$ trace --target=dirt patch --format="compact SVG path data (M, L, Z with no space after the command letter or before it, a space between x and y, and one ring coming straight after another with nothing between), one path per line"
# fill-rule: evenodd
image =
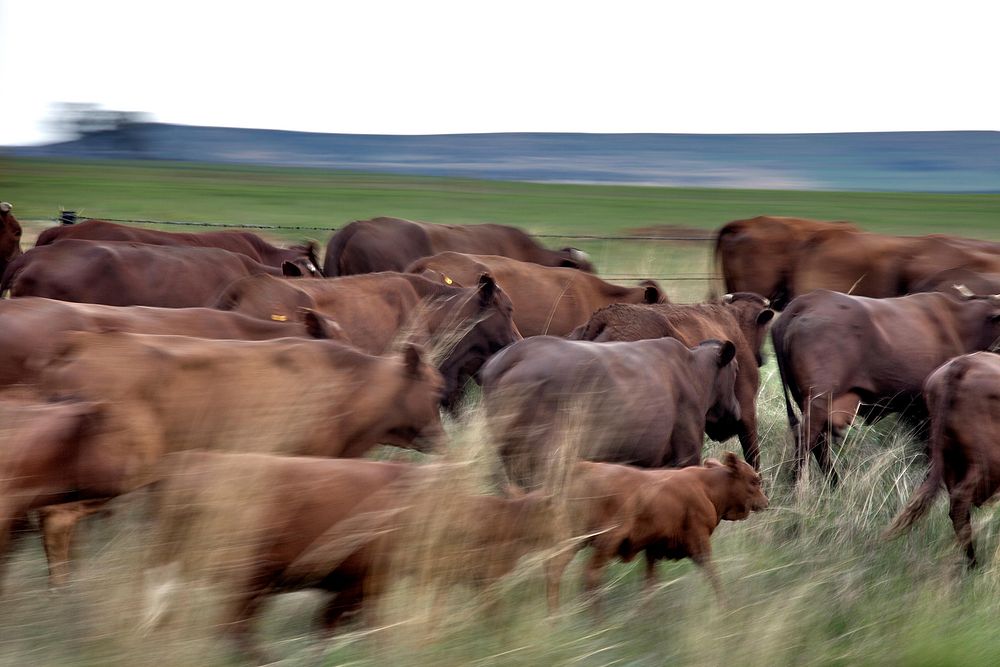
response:
M629 229L625 232L632 236L662 237L667 238L700 241L704 241L713 239L714 235L712 231L707 229L668 224L660 224L636 228Z

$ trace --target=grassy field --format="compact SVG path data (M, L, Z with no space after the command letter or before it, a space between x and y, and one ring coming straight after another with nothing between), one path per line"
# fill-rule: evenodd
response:
M310 633L318 597L307 592L280 597L268 607L261 630L266 647L286 665L762 665L994 665L1000 652L1000 558L995 511L978 511L974 530L982 567L965 573L942 501L909 536L887 544L878 537L925 472L921 446L890 419L876 426L857 425L835 451L843 484L832 491L814 476L796 489L789 484L787 424L773 360L760 370L764 380L759 405L764 477L772 508L741 523L723 523L712 542L729 605L720 609L702 575L688 562L659 565L660 587L646 599L640 595L642 563L613 566L607 581L607 618L596 623L582 605L578 592L581 558L567 571L564 611L555 619L546 618L539 562L528 560L505 584L500 612L485 615L470 591L459 588L448 597L444 623L432 628L427 619L427 592L406 581L389 599L385 629L372 634L355 625L326 644ZM354 218L385 214L447 222L498 221L556 233L609 233L658 223L711 228L729 219L766 213L852 219L874 230L911 233L946 232L1000 237L1000 196L725 191L519 184L178 165L64 164L21 160L2 164L0 198L13 202L22 219L45 218L62 206L104 216L337 225ZM44 557L35 537L25 539L11 558L0 603L0 664L79 665L231 665L240 663L214 635L212 587L198 586L181 619L166 632L148 635L137 631L142 580L140 564L147 533L141 514L123 498L113 519L94 519L82 527L73 584L57 595L46 592ZM634 243L608 250L598 259L605 274L707 270L704 255L679 245ZM469 463L466 475L485 476L492 458L473 417L470 423L450 423L452 460ZM706 446L709 456L739 445L734 441Z

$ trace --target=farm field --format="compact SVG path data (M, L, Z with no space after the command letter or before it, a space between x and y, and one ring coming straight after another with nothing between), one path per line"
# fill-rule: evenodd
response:
M727 601L720 608L704 578L689 561L659 564L659 587L647 596L641 592L644 565L639 561L610 567L604 620L594 621L579 596L582 556L567 571L562 614L546 618L541 562L529 559L502 585L500 608L487 610L469 589L457 588L447 596L443 622L429 623L432 593L417 581L404 581L388 599L383 629L372 634L353 624L325 644L312 632L319 596L301 592L279 598L266 611L260 634L269 653L286 665L850 665L995 665L1000 654L1000 523L993 508L974 513L980 569L965 573L942 499L910 535L888 544L878 537L924 474L922 446L891 418L875 426L858 423L835 451L842 484L831 490L815 473L796 489L790 482L790 449L784 403L772 355L768 351L759 403L762 468L771 508L740 523L722 523L712 542ZM388 215L451 223L487 221L518 225L537 233L609 235L659 225L712 230L730 219L765 214L852 220L873 231L906 234L942 232L1000 239L1000 196L680 189L514 183L275 169L148 163L60 163L41 160L1 159L0 199L14 203L19 220L34 221L33 234L63 206L91 216L332 227L354 219ZM138 631L146 534L141 508L127 498L116 501L114 518L89 520L81 527L74 580L66 591L48 593L44 558L36 535L23 540L8 563L0 605L0 665L241 665L212 632L215 589L200 583L166 629L151 634ZM692 242L571 242L591 252L604 276L658 277L675 300L695 301L706 293L704 280L670 281L673 274L705 275L710 269L707 244ZM452 444L442 458L455 464L456 483L485 486L494 460L474 407L466 419L448 424ZM706 444L706 456L740 448L736 440ZM274 235L288 240L321 233L289 230ZM379 456L400 456L387 448Z

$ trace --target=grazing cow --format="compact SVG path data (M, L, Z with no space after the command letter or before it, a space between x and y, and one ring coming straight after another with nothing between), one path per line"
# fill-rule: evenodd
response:
M716 237L715 252L716 261L721 265L721 271L727 292L754 292L767 297L775 310L782 310L791 299L790 285L798 256L804 244L817 232L830 229L856 229L850 222L828 222L786 217L759 216L754 218L729 222L719 230Z
M715 441L723 441L735 435L739 437L745 458L755 469L759 469L759 451L757 440L756 399L760 383L758 367L764 363L761 350L773 313L766 298L750 293L725 294L720 304L666 305L635 305L615 304L597 311L586 324L574 330L569 338L596 342L629 341L666 337L676 338L691 348L706 339L731 340L736 347L737 374L735 392L740 408L740 421L706 422L706 434Z
M595 594L607 564L618 557L627 562L642 551L646 556L646 589L655 584L655 564L660 559L692 559L707 576L721 604L723 598L721 585L711 559L711 535L722 520L737 521L768 507L768 500L762 490L760 473L728 451L720 462L711 458L702 466L691 466L676 470L647 470L607 463L577 462L573 468L565 496L572 531L577 535L591 535L586 542L578 542L576 548L561 552L547 566L547 583L550 611L554 611L559 602L559 587L563 572L577 550L589 545L593 550L585 569L584 587L598 610L600 600Z
M70 499L80 470L72 466L67 455L80 447L85 447L101 420L102 406L88 402L71 401L49 404L33 402L22 397L13 400L5 397L0 403L0 570L6 557L9 543L16 526L24 521L25 514L31 508Z
M37 296L68 301L124 306L137 305L180 308L210 306L226 286L241 277L258 274L282 275L281 270L258 263L244 255L216 248L205 248L75 240L71 239L31 249L9 265L0 288L0 293L9 288L12 297Z
M521 556L551 542L551 504L538 493L511 499L449 492L443 505L441 486L448 473L438 467L354 460L323 460L301 457L185 452L166 461L155 504L159 507L157 541L150 570L149 624L156 624L169 611L173 589L198 566L189 555L192 549L202 556L217 546L233 556L220 569L233 595L222 626L244 652L260 660L264 657L252 640L253 623L262 603L273 594L312 587L333 594L319 613L324 631L331 633L345 615L366 609L371 616L390 581L414 572L438 580L464 580L480 589L511 571Z
M22 230L19 222L12 213L12 205L7 202L0 202L0 277L4 274L8 265L22 254L20 242Z
M907 530L930 509L943 483L950 496L950 516L957 539L970 567L977 564L972 537L971 506L980 507L992 498L1000 488L1000 356L985 351L953 358L932 373L925 382L924 393L931 420L930 467L927 476L887 531L887 537L897 536Z
M153 245L218 248L249 257L259 263L279 269L287 261L299 267L308 275L321 276L314 241L283 248L272 245L252 232L237 230L213 231L195 233L159 231L114 223L102 220L90 219L76 224L56 226L43 230L36 241L36 247L50 244L67 239L98 241L119 241Z
M715 421L740 420L740 408L733 391L738 364L733 362L737 350L732 342L706 341L691 350L675 338L608 343L597 343L544 336L526 339L496 354L482 369L483 392L491 429L496 437L508 474L520 486L532 487L544 481L564 459L574 457L652 467L692 465L700 461L707 417Z
M513 319L511 301L489 274L478 275L472 287L447 286L416 275L383 272L332 279L287 279L268 276L255 276L240 280L227 287L217 300L216 307L258 317L282 320L293 318L303 308L312 309L336 319L342 328L344 338L362 350L375 354L383 353L403 332L413 336L421 343L442 344L448 349L439 366L445 380L444 405L453 408L462 396L467 380L475 377L483 363L497 351L521 338Z
M588 319L595 310L613 303L662 303L667 301L664 291L653 281L643 281L638 287L627 287L610 284L593 275L570 269L544 266L494 255L474 255L447 252L418 260L408 267L407 272L426 275L450 284L471 285L483 273L490 273L510 297L514 307L514 320L523 336L551 335L565 336Z
M24 297L0 301L0 386L35 382L38 371L59 341L59 334L66 331L114 331L166 335L179 335L217 339L263 340L287 337L306 337L342 340L342 331L334 321L313 311L305 311L300 318L285 322L277 322L206 308L156 308L140 306L126 307L75 303L37 297Z
M784 389L789 422L796 439L796 477L800 476L810 450L831 482L837 482L829 453L828 431L836 435L854 421L856 414L875 419L896 411L921 424L927 416L921 393L925 379L934 369L952 357L993 347L1000 335L1000 301L990 298L958 299L938 292L883 299L856 297L823 289L795 298L772 329L773 344ZM788 398L789 392L803 415L801 427Z
M403 271L415 260L447 251L466 253L500 255L545 266L573 268L593 273L593 268L586 254L576 248L566 248L556 251L544 248L519 228L493 224L457 225L434 224L387 217L381 217L368 220L352 222L334 234L327 246L324 268L325 274L330 277L382 271Z
M42 505L81 499L111 498L155 480L154 465L170 450L207 449L358 458L378 443L428 450L443 436L438 407L443 384L438 372L424 362L418 349L411 345L393 357L374 357L337 342L287 338L262 341L237 341L122 333L69 332L43 371L40 384L43 394L55 398L72 397L104 404L101 430L88 447L72 447L59 453L60 466L44 468L49 477L31 481L33 485L53 484L51 495L31 494L32 485L19 495L15 516ZM68 549L69 537L50 539ZM73 529L72 521L59 527L67 536Z

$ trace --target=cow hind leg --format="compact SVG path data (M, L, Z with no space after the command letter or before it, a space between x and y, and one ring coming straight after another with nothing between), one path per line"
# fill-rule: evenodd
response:
M977 566L972 537L971 515L972 497L976 484L979 479L979 474L977 466L970 466L965 476L960 483L951 490L950 497L950 508L949 513L959 546L964 551L968 567L973 568Z

